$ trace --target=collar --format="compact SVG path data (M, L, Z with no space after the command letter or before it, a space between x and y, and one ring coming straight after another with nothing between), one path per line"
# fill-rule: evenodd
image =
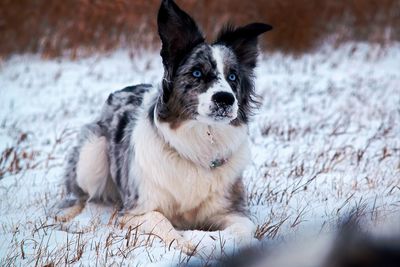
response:
M171 150L175 151L179 156L193 163L194 164L202 166L206 169L206 166L198 163L180 154L178 150L174 147L166 140L164 136L160 130L157 125L157 123L155 123L154 127L157 133L160 137L164 139L164 140ZM222 166L228 162L230 157L226 158L219 157L217 156L212 159L209 163L207 167L211 170L214 170ZM207 135L210 145L214 145L216 141L215 142L214 136L212 133L210 124L208 126L205 135ZM157 104L154 109L154 120L158 120L157 115L156 108L157 110Z
M223 165L227 162L227 159L223 158L215 158L215 159L211 161L209 165L210 169L215 169ZM207 134L210 144L213 145L215 144L215 140L211 130L211 126L209 125L208 124L207 130Z

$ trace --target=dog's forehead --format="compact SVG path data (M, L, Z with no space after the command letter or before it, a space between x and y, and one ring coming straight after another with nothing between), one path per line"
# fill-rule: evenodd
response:
M237 61L236 62L236 57L234 53L231 49L226 46L222 45L214 45L210 48L212 49L213 59L215 60L217 69L219 73L223 74L227 69L231 68L236 65Z
M207 44L201 44L193 49L191 53L188 55L188 59L186 60L185 65L211 65L211 67L215 67L216 65L215 66L216 63L214 59L213 59L211 46Z
M219 72L224 69L226 65L234 65L236 62L236 58L232 50L227 47L223 45L214 45L202 44L194 49L190 54L187 60L184 65L188 66L201 66L212 69Z

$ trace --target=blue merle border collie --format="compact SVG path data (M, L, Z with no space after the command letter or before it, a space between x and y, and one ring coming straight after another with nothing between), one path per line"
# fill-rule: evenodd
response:
M123 227L138 227L142 232L156 234L168 244L174 244L185 252L192 252L194 247L189 240L185 240L176 229L212 229L225 230L244 240L253 238L256 226L248 217L244 203L244 190L241 175L250 158L247 138L249 117L255 105L254 73L257 57L257 36L273 28L267 24L255 23L239 28L228 26L221 31L215 42L208 44L195 22L171 0L163 0L158 15L158 29L162 44L161 55L164 68L164 78L159 86L143 84L129 87L113 93L109 96L98 119L82 128L78 142L69 155L65 176L67 196L61 205L61 210L56 218L60 221L66 221L80 213L87 201L99 201L117 204L121 211L119 221Z

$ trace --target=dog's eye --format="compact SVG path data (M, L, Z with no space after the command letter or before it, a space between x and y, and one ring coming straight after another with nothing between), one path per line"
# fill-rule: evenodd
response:
M238 78L237 77L234 73L230 73L232 74L229 74L228 78L230 81L234 81Z
M198 78L202 77L202 72L199 70L194 70L192 73L193 77Z

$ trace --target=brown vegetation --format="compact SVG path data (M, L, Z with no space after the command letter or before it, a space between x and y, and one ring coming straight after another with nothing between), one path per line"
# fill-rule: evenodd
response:
M78 50L88 52L109 50L118 46L139 47L151 47L159 42L156 32L156 14L160 0L70 0L66 1L48 0L1 0L0 5L0 57L14 53L39 52L46 56L57 56L68 50L73 57ZM179 4L199 21L208 36L213 37L223 23L230 22L242 24L254 21L268 22L274 26L275 30L265 36L264 49L293 53L299 53L313 49L327 37L331 37L338 43L349 40L358 40L382 43L400 39L400 2L396 0L338 0L334 1L308 0L255 0L251 1L233 0L176 0Z

